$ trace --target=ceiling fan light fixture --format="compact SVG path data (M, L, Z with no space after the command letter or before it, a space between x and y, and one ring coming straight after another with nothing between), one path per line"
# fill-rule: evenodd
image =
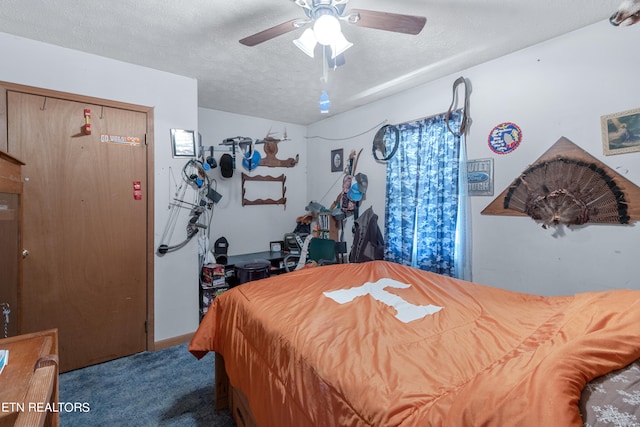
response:
M317 42L313 29L307 28L299 38L293 41L293 42L299 49L312 58L314 58L314 53Z
M341 28L339 20L331 14L325 14L318 17L313 25L313 29L317 42L323 45L331 45L341 34Z
M348 49L353 46L353 43L349 42L341 32L332 44L331 43L332 54L331 58L334 59L339 55L343 53Z

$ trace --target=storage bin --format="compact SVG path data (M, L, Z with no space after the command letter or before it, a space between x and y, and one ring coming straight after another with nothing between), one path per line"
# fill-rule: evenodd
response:
M247 282L261 279L266 278L270 276L270 262L265 260L257 260L253 261L242 263L235 266L236 270L236 274L238 279L238 284L242 284Z

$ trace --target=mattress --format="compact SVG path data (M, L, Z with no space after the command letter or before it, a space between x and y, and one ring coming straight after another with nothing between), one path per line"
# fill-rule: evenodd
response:
M262 426L501 426L582 425L580 398L587 382L626 366L640 357L640 290L618 290L549 297L514 292L463 281L383 261L374 261L361 264L341 264L302 270L241 285L216 298L188 348L198 358L212 350L224 356L229 382L245 394L257 423Z

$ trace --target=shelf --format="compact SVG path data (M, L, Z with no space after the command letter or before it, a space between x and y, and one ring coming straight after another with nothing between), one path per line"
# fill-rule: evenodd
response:
M317 233L314 234L314 237L316 237L338 241L338 227L336 221L330 213L326 212L320 212L317 216Z

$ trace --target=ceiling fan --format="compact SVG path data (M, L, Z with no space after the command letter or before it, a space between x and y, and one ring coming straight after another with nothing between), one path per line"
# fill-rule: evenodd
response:
M347 41L341 31L340 21L357 26L383 30L413 35L417 35L423 28L426 22L426 17L358 9L353 9L345 12L346 3L350 0L291 0L297 5L303 8L307 18L296 18L267 29L240 40L241 45L254 46L276 37L311 24L311 27L307 28L300 38L294 40L294 44L310 57L314 57L314 52L317 45L331 48L324 50L331 66L336 66L344 63L343 53L354 44Z

